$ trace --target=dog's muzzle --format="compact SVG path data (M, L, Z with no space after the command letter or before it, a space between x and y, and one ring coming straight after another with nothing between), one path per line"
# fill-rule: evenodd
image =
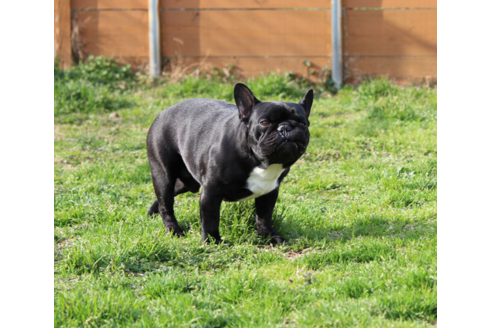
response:
M277 127L277 131L279 131L279 133L287 139L289 134L292 129L291 125L287 123L282 123Z

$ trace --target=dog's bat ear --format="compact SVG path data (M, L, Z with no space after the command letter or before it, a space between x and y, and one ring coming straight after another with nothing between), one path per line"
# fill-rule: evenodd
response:
M300 105L304 107L306 115L306 119L307 118L309 117L313 101L313 95L314 97L313 90L314 89L311 89L307 91L307 92L299 103Z
M236 83L234 90L234 96L236 104L238 109L239 115L240 120L245 121L249 118L255 105L262 102L257 99L249 88L245 85L241 83Z

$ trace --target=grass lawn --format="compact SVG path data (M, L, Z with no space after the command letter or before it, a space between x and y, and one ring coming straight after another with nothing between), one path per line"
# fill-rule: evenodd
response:
M55 68L55 174L54 217L55 327L424 327L434 325L437 317L437 90L427 88L400 88L383 79L367 82L356 88L346 87L333 97L318 87L310 119L311 140L307 152L293 167L281 186L274 217L275 227L289 242L275 248L257 236L254 224L254 200L222 204L220 233L227 243L217 246L202 244L199 221L199 195L189 193L178 196L175 203L176 217L188 236L180 239L168 235L160 218L147 218L146 211L155 198L145 148L146 133L157 114L165 108L182 100L195 97L212 98L233 102L233 82L216 76L210 79L187 77L180 83L154 82L100 59L64 72ZM260 100L299 101L308 87L283 75L270 75L245 82ZM119 117L109 117L110 112L117 112Z

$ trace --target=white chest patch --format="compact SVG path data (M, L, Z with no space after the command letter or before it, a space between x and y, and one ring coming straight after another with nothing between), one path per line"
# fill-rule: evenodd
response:
M272 164L266 169L255 167L251 173L247 181L246 188L250 190L253 194L241 200L247 200L259 197L263 195L268 193L278 187L278 179L284 170L282 164Z

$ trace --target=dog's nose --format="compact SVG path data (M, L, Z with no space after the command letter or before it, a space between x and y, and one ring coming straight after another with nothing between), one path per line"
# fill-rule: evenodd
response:
M281 124L277 127L277 129L281 134L284 134L292 130L292 128L289 124L285 123Z

